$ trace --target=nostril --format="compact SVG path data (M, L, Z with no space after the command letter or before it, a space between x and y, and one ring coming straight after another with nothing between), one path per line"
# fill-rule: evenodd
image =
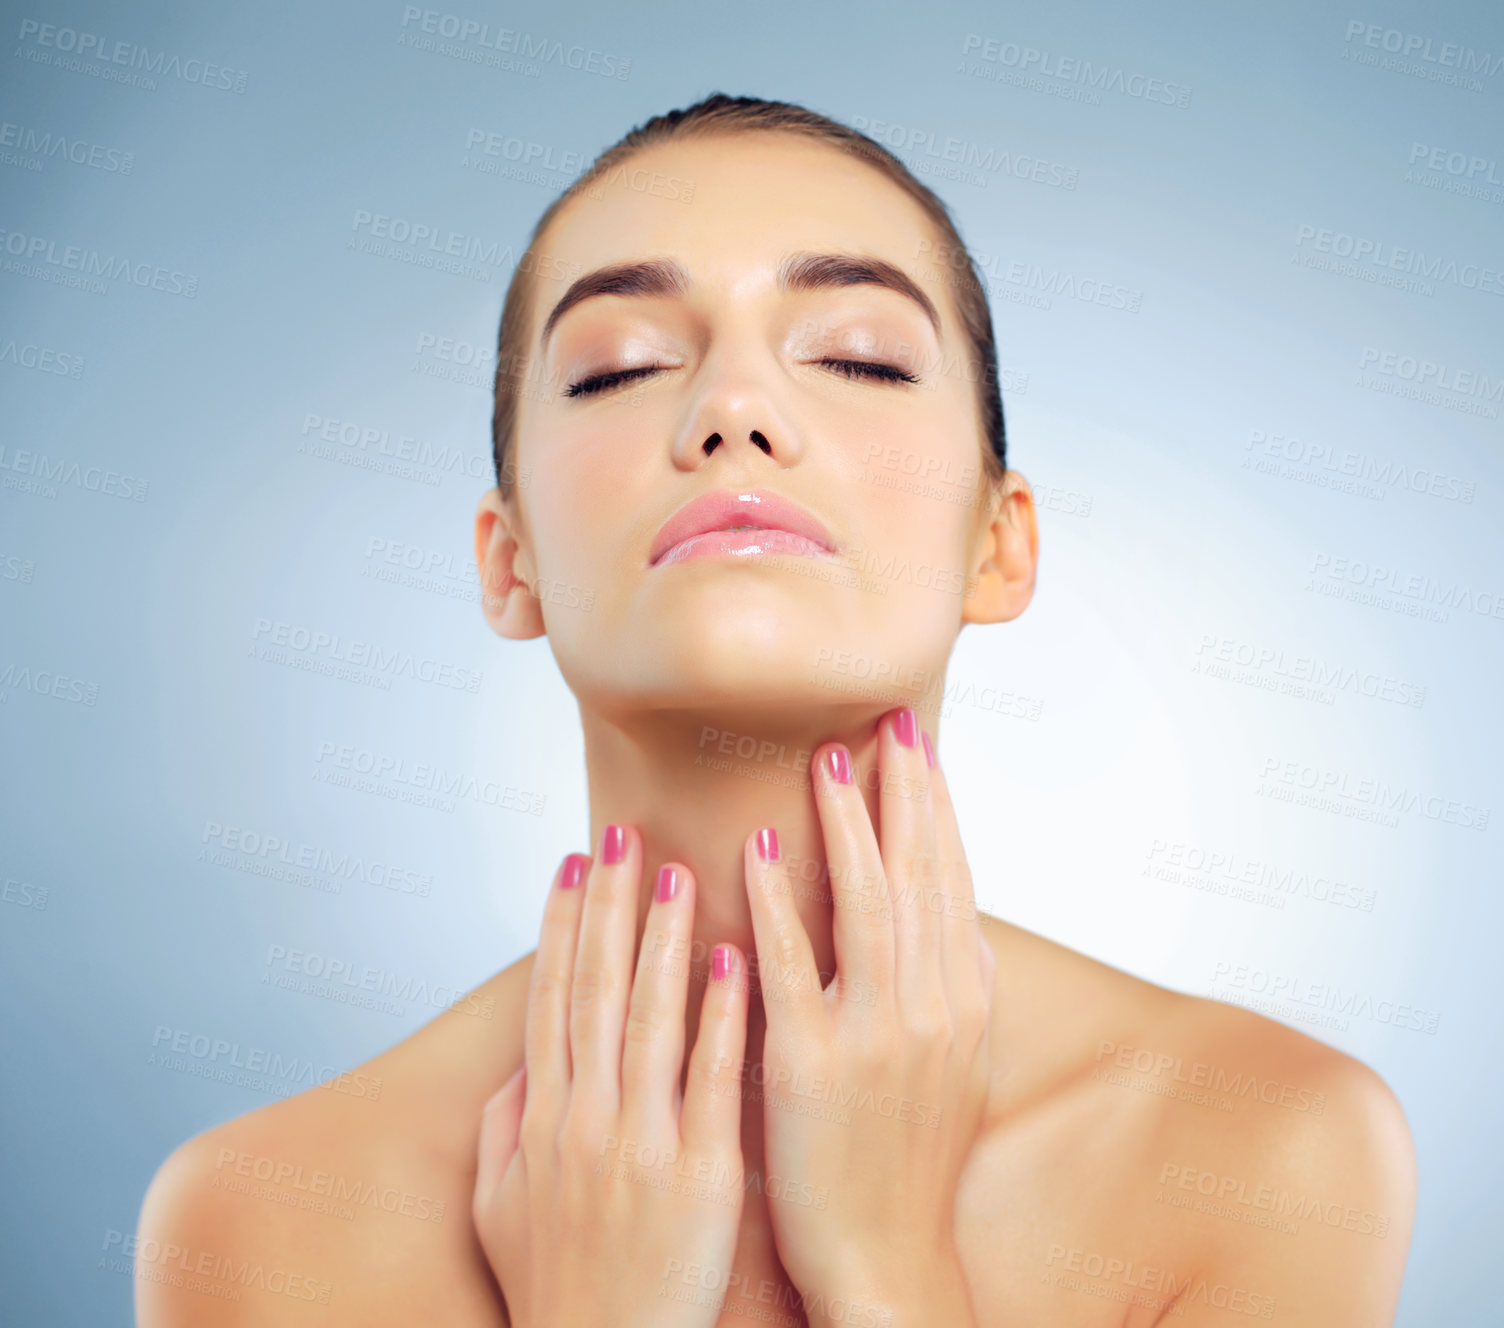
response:
M771 454L771 446L763 435L758 431L754 430L751 434L751 440L766 454Z
M713 433L706 441L703 445L703 449L706 455L711 454L716 446L723 441L719 433Z

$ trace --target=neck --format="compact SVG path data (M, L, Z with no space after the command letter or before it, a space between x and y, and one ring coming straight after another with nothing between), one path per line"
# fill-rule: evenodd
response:
M651 711L607 719L582 707L591 816L591 852L596 855L607 823L630 824L638 829L643 841L643 878L639 895L636 940L641 942L659 865L680 862L695 874L696 897L691 949L686 1051L692 1046L714 945L725 941L740 947L755 975L756 949L745 879L744 848L748 837L765 826L777 830L781 859L792 876L793 894L824 984L835 970L830 889L810 770L814 749L833 740L847 745L874 826L877 812L876 723L886 707L779 713L765 709L736 714ZM764 1018L755 980L749 1012L748 1056L760 1055Z

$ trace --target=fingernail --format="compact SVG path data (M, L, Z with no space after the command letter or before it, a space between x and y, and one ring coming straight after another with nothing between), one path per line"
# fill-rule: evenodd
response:
M626 855L626 839L624 827L618 824L608 824L603 833L601 856L603 863L610 865L620 863Z
M726 979L733 970L734 962L732 953L729 947L723 944L719 944L714 947L712 959L712 978L717 981Z
M928 733L921 730L921 734L922 742L928 765L934 767L936 760L933 746L929 737Z
M559 889L567 889L576 888L583 876L587 859L582 854L572 853L565 858L559 884Z
M775 862L779 860L779 844L776 829L768 827L758 831L757 839L757 850L760 858L766 862Z
M672 866L665 865L660 867L657 877L655 895L656 902L662 903L670 901L676 896L678 887L678 874Z
M831 748L827 754L827 767L832 778L837 782L844 785L851 785L853 776L849 751L843 746Z
M895 736L903 746L911 748L915 746L917 734L917 720L913 710L906 707L895 712L894 721Z

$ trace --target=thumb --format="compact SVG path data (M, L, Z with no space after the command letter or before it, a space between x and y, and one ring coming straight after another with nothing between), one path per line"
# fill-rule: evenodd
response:
M516 1150L526 1093L526 1067L524 1063L484 1105L478 1141L475 1207L479 1209L485 1208L505 1173Z

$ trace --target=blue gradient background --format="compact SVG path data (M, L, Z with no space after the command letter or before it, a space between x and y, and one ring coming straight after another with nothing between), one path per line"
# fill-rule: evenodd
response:
M271 1095L152 1063L156 1030L180 1030L346 1068L390 1046L438 1013L423 1000L367 1010L266 984L268 948L283 945L463 991L532 949L550 873L588 830L578 716L544 642L498 641L473 603L471 521L489 477L488 392L448 377L425 337L492 345L511 258L478 280L352 249L358 213L387 214L519 253L538 214L575 172L509 178L462 164L472 129L587 158L642 120L717 90L793 100L857 124L895 124L903 155L948 200L973 251L1141 291L1138 313L1055 295L1045 308L994 298L1012 460L1044 494L1039 594L1017 625L962 632L951 680L1006 689L1039 706L1032 721L954 700L940 731L983 907L1102 960L1176 989L1226 996L1217 965L1245 965L1439 1013L1433 1034L1363 1017L1302 1029L1368 1062L1397 1090L1414 1132L1422 1187L1399 1324L1503 1322L1491 1266L1500 1243L1499 1045L1501 617L1454 607L1443 622L1319 592L1318 559L1352 559L1504 594L1504 397L1452 392L1442 405L1364 386L1364 348L1504 377L1503 296L1444 280L1422 293L1299 264L1302 225L1504 268L1504 185L1474 198L1407 178L1415 143L1482 157L1504 181L1504 73L1454 84L1381 67L1350 21L1504 57L1504 17L1496 5L1303 5L791 5L445 9L631 61L620 79L549 63L508 71L404 46L403 5L6 6L0 122L132 155L130 174L9 149L0 164L0 403L0 781L0 955L5 1319L36 1324L128 1323L131 1278L99 1265L110 1232L132 1232L146 1182L173 1146ZM482 674L476 693L399 678L384 692L255 658L260 617L411 650ZM1337 878L1375 894L1371 913L1292 897L1278 910L1143 876L1155 840L1178 841ZM449 814L327 784L326 741L496 780L546 800L541 816L468 802ZM348 879L333 893L201 859L215 823L399 865L428 882L427 897ZM1320 704L1193 670L1208 638L1310 656L1426 689L1419 708L1342 691ZM1402 812L1392 828L1259 795L1269 759L1488 808L1485 831ZM1191 88L1186 108L1105 90L1093 103L975 74L962 47L970 33ZM146 88L47 63L27 19L245 72L243 93L163 75ZM1319 486L1320 463L1260 473L1253 431L1435 471L1470 489L1470 503L1380 482L1374 497ZM417 437L464 459L435 485L300 452L308 414ZM32 236L198 277L192 299L112 279L105 295L52 282L16 263ZM144 478L140 503L57 483L53 497L14 486L19 451ZM974 167L957 180L932 173L948 137L985 153L1024 153L1076 173L1073 190ZM433 591L380 580L373 540L434 553ZM90 705L23 686L25 670L61 673L96 688ZM27 345L83 359L78 378L20 364Z

